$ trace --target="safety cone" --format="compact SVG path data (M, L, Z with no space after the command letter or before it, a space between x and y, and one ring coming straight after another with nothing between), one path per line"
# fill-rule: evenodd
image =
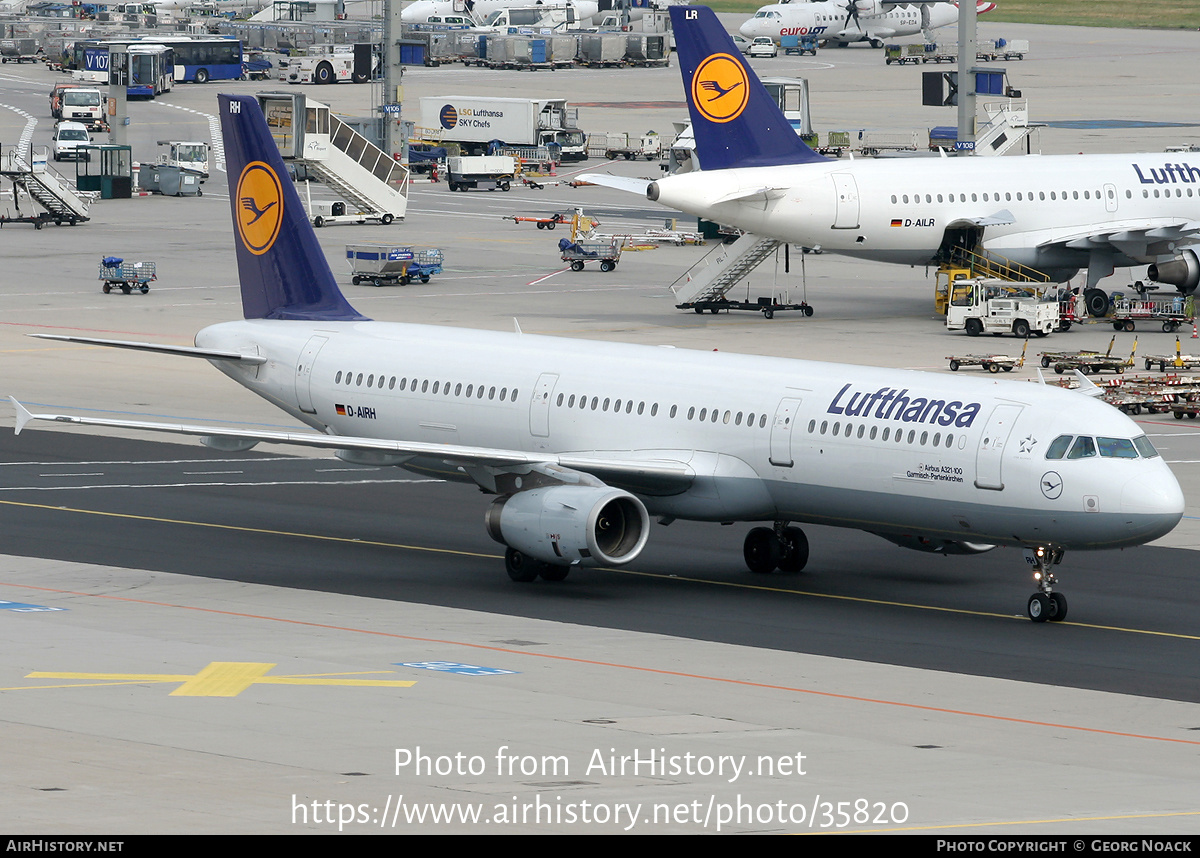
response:
M1191 338L1200 338L1200 334L1198 334L1197 329L1197 325L1194 321L1193 326L1193 333Z

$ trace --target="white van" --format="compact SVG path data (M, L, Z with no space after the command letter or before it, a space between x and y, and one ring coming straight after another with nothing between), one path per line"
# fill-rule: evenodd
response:
M83 123L69 121L58 122L55 128L52 143L52 150L54 161L60 161L66 158L78 160L81 156L87 159L87 154L78 152L76 148L92 143L87 128Z

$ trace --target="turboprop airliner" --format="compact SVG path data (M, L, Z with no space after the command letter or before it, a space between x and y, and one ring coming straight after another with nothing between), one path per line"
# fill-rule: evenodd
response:
M956 23L958 19L958 4L923 0L901 3L882 0L828 0L828 2L788 2L762 6L740 29L740 33L748 38L768 36L778 43L786 35L810 35L843 47L852 42L867 41L874 47L883 47L884 40L921 33L930 34L933 29ZM979 1L976 5L978 15L995 9L995 3Z
M819 523L868 531L909 549L948 554L975 554L1002 545L1025 549L1038 583L1027 610L1033 620L1064 620L1068 606L1052 572L1067 551L1137 546L1169 532L1181 518L1185 501L1172 472L1136 424L1115 408L1081 393L1040 385L808 361L369 320L353 308L336 284L255 97L223 95L219 98L244 319L205 327L190 348L54 335L45 338L207 359L226 375L313 430L263 431L30 412L15 401L18 433L33 420L193 435L217 450L240 451L267 442L326 449L350 463L401 468L475 485L494 496L483 519L489 535L505 546L506 571L514 581L561 580L574 568L634 563L650 537L651 521L756 522L744 540L744 559L753 573L800 572L808 562L809 542L799 523Z
M1118 267L1148 264L1147 277L1191 294L1200 282L1200 158L1174 153L1091 155L838 160L820 156L800 140L708 7L672 7L670 11L701 172L680 173L651 182L589 173L579 179L643 194L666 206L763 236L844 255L906 265L928 265L951 259L961 249L1024 265L1062 283L1086 267L1085 301L1093 315L1106 315L1110 298L1096 285Z

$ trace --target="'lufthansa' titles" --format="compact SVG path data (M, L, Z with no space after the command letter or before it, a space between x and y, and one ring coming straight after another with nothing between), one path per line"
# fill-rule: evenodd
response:
M843 386L827 409L826 413L903 422L969 428L982 409L982 403L909 396L909 389L898 390L885 387L869 393L865 391L851 391L852 383Z

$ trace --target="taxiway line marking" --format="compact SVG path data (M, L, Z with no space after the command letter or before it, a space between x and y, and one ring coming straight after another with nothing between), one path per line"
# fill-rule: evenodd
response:
M0 505L125 519L313 540L488 559L502 559L501 555L372 540L186 520L23 502L0 500ZM606 572L680 582L826 599L848 602L1026 622L1026 617L1019 615L990 612L817 592L732 581L723 581L668 574L645 572L623 568L609 568ZM1200 635L1065 621L1056 625L1185 640L1200 641ZM206 487L224 485L220 483L199 483L191 485ZM339 482L316 482L315 485L339 485ZM418 480L398 480L395 482L422 482ZM65 592L51 589L47 592ZM390 482L386 481L360 481L365 482Z
M633 664L605 661L477 643L342 626L332 624L121 596L90 593L0 581L0 585L66 595L81 596L121 602L287 624L309 628L352 633L388 639L466 648L568 664L578 664L658 676L667 676L748 688L754 688L838 700L1034 727L1056 729L1089 734L1193 746L1200 746L1200 741L1167 736L1158 736L1073 724L1069 724L878 698L720 676L708 675ZM46 678L54 678L60 675L54 674Z

